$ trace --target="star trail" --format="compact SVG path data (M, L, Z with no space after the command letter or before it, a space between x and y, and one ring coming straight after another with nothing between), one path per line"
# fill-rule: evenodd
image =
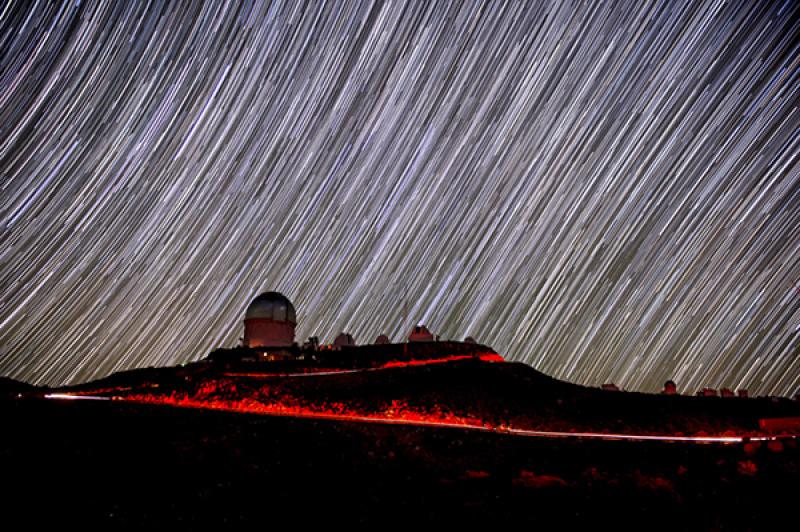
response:
M0 375L50 385L85 381L121 369L182 363L202 358L215 347L237 345L247 304L261 291L277 290L291 298L298 312L298 342L314 334L327 343L341 330L368 344L381 332L400 342L419 321L444 339L472 336L507 357L564 380L591 385L612 381L629 390L656 391L670 378L687 394L705 386L749 389L752 394L793 395L800 387L800 8L798 2L377 2L176 3L101 1L97 2L8 2L0 15Z

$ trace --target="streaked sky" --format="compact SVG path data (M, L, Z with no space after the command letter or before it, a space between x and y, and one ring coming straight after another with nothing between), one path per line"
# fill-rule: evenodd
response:
M444 338L472 336L506 356L564 380L592 385L613 381L627 390L657 391L668 378L689 394L704 386L746 388L753 394L794 394L800 387L800 11L798 2L413 2L163 3L102 1L81 3L10 2L0 16L0 374L47 385L83 381L126 368L175 364L200 359L215 347L237 345L247 303L261 291L278 290L295 302L299 342L313 334L328 342L343 329L365 344L384 332L397 342L419 321Z

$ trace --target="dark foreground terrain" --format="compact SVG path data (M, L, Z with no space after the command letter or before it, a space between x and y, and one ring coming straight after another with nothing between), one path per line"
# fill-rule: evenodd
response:
M0 398L3 433L0 445L0 462L4 492L2 515L4 524L20 523L9 529L80 528L136 529L263 528L288 524L295 526L349 524L385 528L434 524L450 529L485 527L501 531L514 524L541 528L753 530L782 529L796 520L800 480L800 453L793 439L778 448L731 445L530 438L467 430L273 417L108 401L66 401Z
M154 368L117 373L101 380L64 388L31 390L27 395L54 392L111 397L122 400L164 404L185 404L255 413L283 412L400 418L532 430L573 432L577 431L680 436L712 435L721 436L762 436L761 419L800 418L800 402L782 398L759 397L750 399L651 394L630 392L611 392L557 380L519 362L488 362L477 357L451 360L452 355L464 354L451 348L454 344L461 349L482 349L465 344L438 342L428 346L409 344L413 348L427 347L430 354L438 355L440 362L421 359L400 362L393 366L352 372L353 366L333 367L317 374L318 367L295 367L289 370L290 376L303 369L312 371L291 377L281 372L281 363L252 363L233 366L214 363L198 363L183 367ZM787 429L795 435L796 427Z

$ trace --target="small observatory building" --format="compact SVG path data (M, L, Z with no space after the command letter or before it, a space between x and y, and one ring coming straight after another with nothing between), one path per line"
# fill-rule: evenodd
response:
M297 321L294 307L289 299L281 293L275 292L264 292L252 300L245 313L243 345L247 347L287 347L293 345L295 336L295 330Z

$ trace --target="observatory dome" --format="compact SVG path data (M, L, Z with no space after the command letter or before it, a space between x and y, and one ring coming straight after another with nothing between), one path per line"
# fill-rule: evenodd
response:
M296 325L296 316L294 307L289 299L285 296L277 292L265 292L256 297L250 304L246 310L245 319L264 318L279 322L288 322Z
M245 333L243 340L243 345L251 347L290 346L294 343L295 329L297 321L294 307L287 297L277 292L266 292L257 296L250 304L246 310L244 322Z
M430 332L426 326L420 324L420 325L415 326L408 338L409 342L423 342L434 341L434 335Z
M356 342L351 334L345 332L341 332L334 340L333 345L335 349L340 349L344 346L355 346Z

